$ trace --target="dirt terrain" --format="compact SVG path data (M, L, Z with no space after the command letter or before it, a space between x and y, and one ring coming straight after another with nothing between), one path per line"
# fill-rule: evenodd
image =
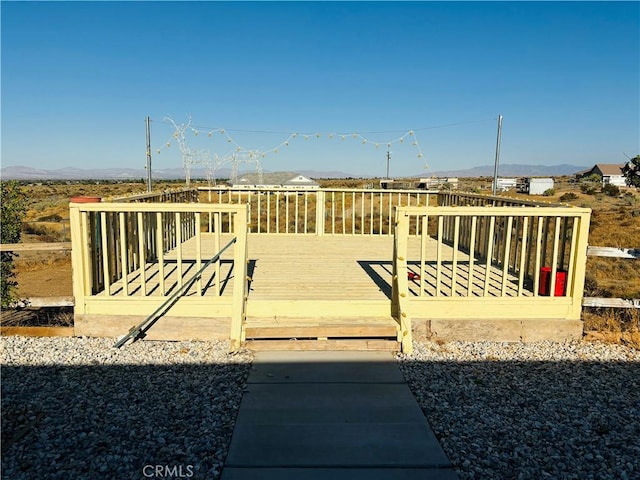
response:
M18 294L20 298L59 296L72 296L72 272L69 254L60 253L60 258L54 262L47 258L34 260L29 258L35 255L22 253L16 262L17 270ZM42 252L38 254L42 257Z

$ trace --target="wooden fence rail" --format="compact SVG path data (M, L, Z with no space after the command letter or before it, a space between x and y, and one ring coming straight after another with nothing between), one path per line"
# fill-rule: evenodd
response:
M583 307L593 307L597 308L601 307L612 308L631 308L640 309L640 299L605 298L603 297L585 297L582 303ZM627 259L640 259L640 248L636 248L632 249L624 248L605 247L589 246L587 250L587 255L594 257L622 258Z
M22 243L4 244L0 244L0 252L20 252L43 251L71 251L71 242L55 242L51 243L39 242L37 243Z

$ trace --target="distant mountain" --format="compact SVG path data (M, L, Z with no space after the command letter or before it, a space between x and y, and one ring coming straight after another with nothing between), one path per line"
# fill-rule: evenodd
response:
M547 176L551 177L568 175L572 175L577 172L588 168L591 166L579 166L566 164L556 165L532 165L510 164L500 164L498 173L500 177L524 177ZM494 165L484 165L468 169L454 170L444 170L431 172L428 176L467 177L475 178L480 177L493 177ZM416 176L421 177L425 177L424 173Z
M9 166L0 169L0 178L4 179L27 180L86 180L94 179L115 180L138 180L146 177L146 171L143 167L139 169L129 168L84 169L70 167L52 170L41 169L22 166ZM499 166L499 177L549 176L557 176L570 175L590 167L564 164L551 166L545 165L532 165L504 164ZM441 170L413 175L417 178L428 176L472 177L482 177L493 176L493 165L485 165L468 169L454 170ZM293 175L300 174L313 179L326 178L371 178L370 175L361 175L339 171L300 170L295 172L279 172ZM152 176L154 180L171 180L184 178L185 174L183 168L170 168L166 169L152 169ZM206 171L202 168L193 168L191 172L191 178L206 178ZM231 171L228 167L214 172L217 179L231 177ZM254 172L239 172L239 175L246 175ZM265 170L265 174L271 173Z
M52 170L41 169L22 166L9 166L0 169L0 178L7 180L88 180L92 179L115 180L141 179L147 176L145 169L122 168L92 169L83 169L70 167ZM291 176L299 174L312 178L342 178L355 177L355 175L339 171L327 171L302 170L295 172L291 172ZM180 179L186 177L183 168L170 168L168 169L152 169L152 179L157 180L167 180ZM202 168L193 168L191 172L191 178L207 178L206 171ZM230 178L232 169L225 168L215 171L216 178ZM243 171L238 173L243 176Z
M27 180L87 180L91 179L120 180L137 179L146 178L146 169L122 168L92 169L83 169L71 167L59 169L50 170L19 166L5 167L0 169L0 177L4 179ZM169 169L152 169L152 178L156 180L170 180L184 178L185 174L183 168L173 168ZM194 168L191 172L192 178L206 178L206 173L204 169L200 168ZM230 169L224 169L215 173L218 178L224 178L230 174Z

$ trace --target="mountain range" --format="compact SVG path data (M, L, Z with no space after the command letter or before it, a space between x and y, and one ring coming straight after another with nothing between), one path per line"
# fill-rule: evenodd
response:
M130 168L84 169L70 167L51 170L20 166L9 166L0 169L0 178L6 180L86 180L90 179L119 180L136 180L146 178L146 170ZM499 167L499 177L556 176L571 175L589 167L564 164L560 165L534 165L504 164ZM486 165L460 170L444 170L420 173L412 177L443 176L450 177L480 177L493 176L493 165ZM346 173L341 171L300 170L295 173L312 178L370 178L373 176ZM172 168L168 169L153 169L152 174L153 180L171 180L184 178L185 174L183 168ZM206 173L204 169L193 168L191 172L191 178L206 178ZM221 169L216 172L216 178L229 178L231 174L231 169Z
M534 165L512 164L501 164L498 172L500 177L538 177L543 176L554 177L559 176L572 175L580 171L590 168L592 166L580 166L567 164L553 165ZM484 165L467 169L455 170L447 170L435 171L429 175L445 177L467 177L471 178L484 177L493 177L494 165Z

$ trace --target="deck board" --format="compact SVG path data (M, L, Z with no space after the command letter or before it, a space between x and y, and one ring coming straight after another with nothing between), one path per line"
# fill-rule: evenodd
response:
M249 301L286 300L391 300L393 240L392 236L334 236L253 234L249 236L248 251L250 284ZM429 239L427 243L427 260L423 274L425 282L424 296L436 295L435 240ZM453 248L443 244L441 253L443 258L440 294L445 297L452 296L451 281L452 274L451 263ZM455 290L455 296L467 296L469 256L458 251ZM230 296L233 289L233 252L231 248L222 255L221 276L222 296ZM195 272L196 242L193 237L182 244L182 274L184 281ZM178 272L175 249L165 254L165 289L171 294L177 287ZM150 262L147 266L145 278L148 295L160 295L158 265ZM472 296L481 296L484 288L485 266L483 261L474 259ZM410 271L419 273L420 243L418 238L409 238L408 261ZM490 266L489 296L500 296L502 273L498 267ZM214 288L215 268L213 264L203 272L203 296L215 296ZM201 260L203 264L216 253L212 235L202 234ZM128 276L130 296L140 295L141 284L138 270ZM517 277L508 274L506 296L517 296ZM110 291L112 296L123 296L122 281L112 284ZM418 296L420 280L410 280L410 294ZM197 296L195 283L188 291L186 297ZM222 246L231 238L225 235L221 240ZM532 292L525 289L522 295L531 296Z

